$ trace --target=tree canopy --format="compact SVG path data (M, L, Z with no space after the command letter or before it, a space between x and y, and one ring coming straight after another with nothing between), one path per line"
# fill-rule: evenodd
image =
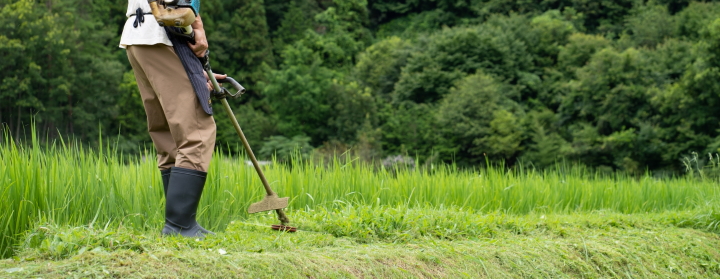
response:
M210 45L213 69L237 78L248 88L248 94L232 105L253 147L263 151L259 155L288 154L294 145L303 150L353 149L371 159L400 154L414 156L423 163L448 162L471 166L493 161L544 168L564 159L596 168L637 173L647 170L681 171L681 159L691 153L712 154L720 152L720 117L715 113L720 97L720 4L710 1L666 0L627 0L605 1L573 0L480 0L476 1L414 0L203 0L201 10ZM32 122L49 137L72 136L93 146L102 134L116 137L120 148L130 153L149 143L145 125L145 117L131 68L118 44L125 18L126 3L101 0L0 0L0 121L13 137L24 137ZM218 107L218 147L231 152L239 150L231 124Z

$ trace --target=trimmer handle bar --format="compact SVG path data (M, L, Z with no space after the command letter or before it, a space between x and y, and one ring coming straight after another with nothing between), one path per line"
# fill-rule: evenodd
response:
M210 51L206 49L205 56L197 58L199 59L211 82L214 90L211 92L211 96L216 99L224 99L228 97L236 98L245 93L245 88L241 84L231 77L227 77L223 79L216 80L210 66L209 59L209 55ZM219 86L219 83L230 83L237 91L235 94L231 93L224 87Z
M226 97L236 98L245 93L245 89L241 84L231 77L227 77L224 79L217 79L218 84L219 83L229 83L238 91L235 93L230 93L230 92L227 88L223 87L221 87L221 91L220 92L213 90L212 94L213 98L219 99L228 98Z

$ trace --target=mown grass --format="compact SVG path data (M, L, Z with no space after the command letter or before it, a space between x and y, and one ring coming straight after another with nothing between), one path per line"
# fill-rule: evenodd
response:
M231 222L225 231L201 241L195 239L160 237L158 232L139 231L129 227L60 226L40 221L25 236L19 253L14 259L0 260L0 277L26 278L87 277L152 278L483 278L714 278L720 276L720 254L716 248L720 243L719 234L684 228L678 223L697 215L704 210L676 213L647 213L625 214L602 212L563 215L545 214L510 215L501 213L483 214L469 214L459 209L415 210L394 206L385 210L405 211L406 218L390 217L399 227L391 229L405 234L375 235L370 238L364 234L342 235L349 230L341 229L345 214L364 216L362 221L353 221L353 226L363 224L366 231L368 226L383 228L388 221L380 217L379 209L365 215L363 208L347 209L337 213L303 211L295 216L303 229L294 234L269 230L267 226L275 221L271 215L256 215L244 220ZM466 227L458 227L455 232L467 231L471 226L481 230L470 234L448 232L442 237L420 234L419 230L441 231L436 222L468 223Z
M295 221L309 212L335 214L333 225L315 229L369 240L391 236L401 240L408 231L443 238L454 230L466 235L483 234L482 228L455 221L479 213L526 214L563 214L600 211L631 213L685 211L717 204L718 189L716 180L682 177L658 179L651 176L629 177L620 174L606 175L591 172L579 167L560 168L552 171L514 170L490 167L476 170L458 170L447 164L409 170L379 169L349 160L335 160L324 165L298 161L290 165L275 164L263 167L272 187L282 196L291 196L289 217ZM162 225L164 204L160 179L152 152L128 158L107 147L96 151L65 143L41 145L36 137L28 143L17 145L7 136L0 148L0 201L0 257L10 257L22 234L39 220L65 225L90 227L121 226L140 231L157 231ZM203 226L222 232L231 221L247 219L246 207L265 196L254 169L241 160L219 154L213 158L206 188L201 201L198 217ZM398 224L397 218L408 218L404 211L415 210L422 212L419 216L430 216L442 209L458 209L456 218L435 219L439 231L415 232ZM717 226L717 214L704 213L709 227ZM380 221L364 224L370 215ZM699 225L702 217L694 217ZM416 222L432 222L421 218Z

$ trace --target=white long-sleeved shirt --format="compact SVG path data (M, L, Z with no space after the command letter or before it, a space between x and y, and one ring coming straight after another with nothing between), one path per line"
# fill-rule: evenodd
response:
M144 22L139 24L139 25L136 29L133 25L137 16L135 16L137 8L141 8L144 13L151 13L150 6L146 0L128 0L128 8L126 14L128 18L124 26L119 46L121 48L126 48L127 45L147 45L164 44L169 46L173 46L171 42L168 38L164 28L159 25L153 15L151 14L144 15Z

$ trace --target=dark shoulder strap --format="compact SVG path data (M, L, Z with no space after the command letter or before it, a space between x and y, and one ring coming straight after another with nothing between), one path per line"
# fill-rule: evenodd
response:
M166 31L176 53L180 59L196 94L203 109L207 114L212 115L213 113L210 98L210 92L206 86L207 82L204 75L204 70L201 63L187 44L187 40L172 34L177 32L168 31L169 29L174 27L165 27Z

